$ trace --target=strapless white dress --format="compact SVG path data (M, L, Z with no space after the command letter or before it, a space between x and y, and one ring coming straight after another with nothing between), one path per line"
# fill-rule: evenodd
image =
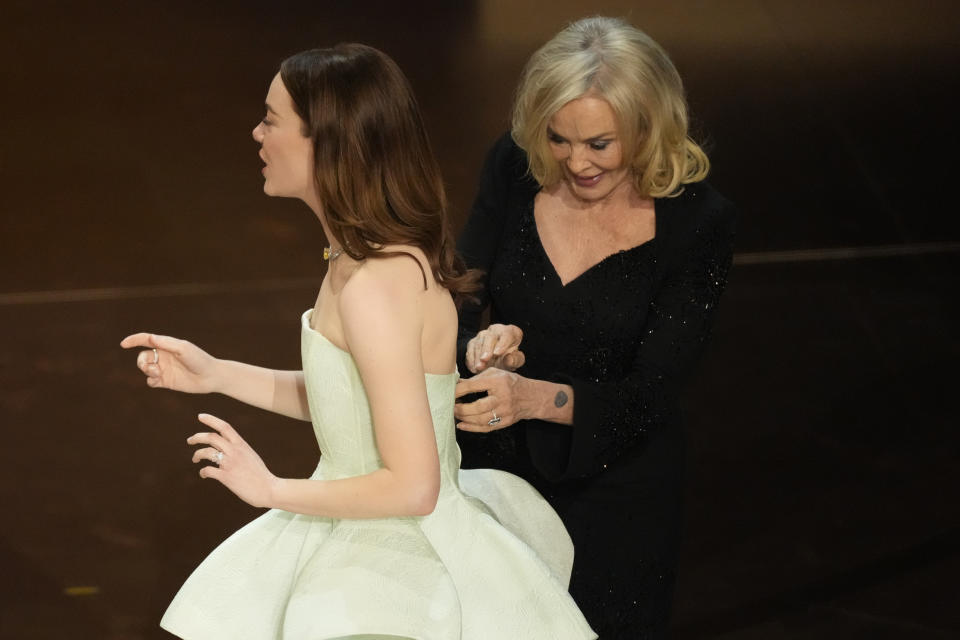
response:
M572 543L560 519L540 494L519 477L497 470L461 470L453 413L457 373L425 376L441 465L441 489L435 510L429 516L374 519L337 519L270 510L232 535L201 563L176 595L162 619L161 627L186 640L317 640L351 638L406 638L420 640L583 640L597 638L567 592L573 558ZM310 310L301 317L302 360L312 422L322 455L312 478L322 480L362 475L381 467L366 394L353 358L310 327Z

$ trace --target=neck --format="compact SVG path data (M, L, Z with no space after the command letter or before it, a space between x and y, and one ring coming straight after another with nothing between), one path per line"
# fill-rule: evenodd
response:
M325 216L323 207L318 198L315 196L301 198L314 213L319 221L323 230L324 235L330 244L325 248L331 255L338 252L342 249L335 240Z
M564 203L569 209L581 211L588 214L601 214L608 211L626 209L641 208L652 205L653 201L649 198L642 198L630 181L625 181L601 199L587 200L579 198L564 179L557 186L554 192Z

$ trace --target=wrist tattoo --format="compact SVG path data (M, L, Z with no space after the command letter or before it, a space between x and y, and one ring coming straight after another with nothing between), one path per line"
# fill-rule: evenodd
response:
M557 393L554 399L554 403L555 407L559 408L564 406L568 402L568 397L566 393L562 390L557 392Z

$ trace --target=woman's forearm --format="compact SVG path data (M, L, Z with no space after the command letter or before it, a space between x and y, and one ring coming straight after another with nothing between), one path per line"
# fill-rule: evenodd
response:
M439 473L435 479L425 479L420 477L404 479L398 474L385 467L365 475L328 481L305 479L277 479L272 489L271 504L266 506L296 513L337 518L371 518L421 516L430 514L436 505L439 489Z
M218 363L218 377L217 391L250 405L300 420L310 420L304 380L302 371L283 371L270 369L235 361L221 360Z
M569 426L573 424L573 410L574 396L572 387L569 385L534 379L527 379L530 389L527 395L532 401L529 415L524 417L543 420Z

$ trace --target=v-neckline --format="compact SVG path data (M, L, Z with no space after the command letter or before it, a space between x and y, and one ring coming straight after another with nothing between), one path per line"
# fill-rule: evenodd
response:
M544 245L541 237L535 214L535 203L539 189L531 199L528 209L528 213L539 250L554 277L559 284L561 289L565 289L612 259L612 258L633 252L643 248L653 246L655 240L659 237L661 230L659 222L660 215L658 209L662 199L654 199L654 234L651 238L629 248L617 251L602 258L597 262L591 265L565 283L557 270Z

